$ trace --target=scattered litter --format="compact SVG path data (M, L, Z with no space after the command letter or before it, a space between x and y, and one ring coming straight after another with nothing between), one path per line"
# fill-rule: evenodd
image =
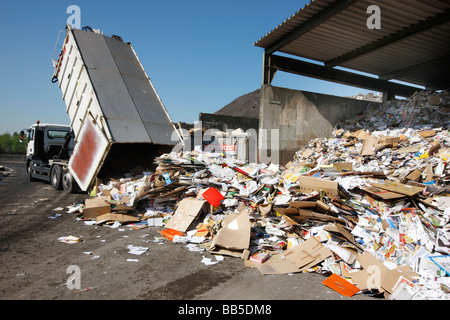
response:
M5 178L9 177L14 171L15 170L11 168L3 165L0 165L0 182Z
M323 284L339 293L344 296L351 297L360 291L360 289L351 283L340 276L334 273L332 275L322 282Z
M67 213L77 213L79 212L82 205L82 203L77 203L72 205L71 205L66 208L68 209Z
M39 204L39 203L48 201L51 199L49 198L41 198L39 199L34 201L35 204Z
M201 252L205 251L205 248L199 247L198 245L189 243L185 246L190 250L188 251L197 252Z
M161 231L161 235L162 235L168 239L168 240L173 241L176 236L182 236L183 234L183 233L173 229L165 229Z
M98 286L89 286L87 287L79 290L75 290L74 293L78 293L83 292L90 291L98 288Z
M136 255L140 255L146 252L149 248L138 246L128 245L127 248L129 250L128 253L131 254Z
M160 237L154 237L154 240L152 242L156 243L161 244L164 242L164 238Z
M58 240L59 242L68 243L70 244L82 242L82 239L74 236L65 236L58 238Z
M203 257L203 260L202 258L201 263L203 263L208 266L210 265L214 265L218 263L220 261L214 261L210 258Z
M215 255L216 260L219 261L223 261L224 259L225 258L221 255Z
M111 225L106 224L103 226L108 227L114 229L115 229L121 226L121 223L117 221L116 221ZM124 230L123 228L122 230Z
M261 263L265 262L270 256L271 254L267 252L257 252L250 257L250 261L254 262Z

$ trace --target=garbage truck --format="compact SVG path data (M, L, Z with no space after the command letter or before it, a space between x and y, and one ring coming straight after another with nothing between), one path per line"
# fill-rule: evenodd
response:
M61 44L59 35L52 60L54 69L52 83L58 84L71 123L67 126L39 123L33 124L28 130L28 142L26 166L30 180L40 179L50 182L55 189L63 189L69 192L79 189L86 191L95 184L96 178L111 177L123 174L135 168L149 169L153 166L154 157L171 151L174 146L182 142L182 138L166 109L131 44L123 41L121 37L116 35L106 35L102 31L86 27L77 30L68 25L65 30L66 34Z

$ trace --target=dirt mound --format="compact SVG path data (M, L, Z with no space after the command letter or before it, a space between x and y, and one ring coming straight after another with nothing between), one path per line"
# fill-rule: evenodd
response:
M214 113L217 115L225 115L232 116L259 119L260 101L260 94L262 90L258 89L254 91L243 95L237 98L230 103Z

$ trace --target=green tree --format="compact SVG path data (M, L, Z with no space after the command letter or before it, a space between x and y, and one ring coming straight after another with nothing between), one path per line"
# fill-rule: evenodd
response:
M4 153L10 153L11 147L11 137L9 133L6 133L0 136L0 145Z
M0 137L0 153L7 153L22 154L26 152L27 140L25 138L23 142L20 142L20 134L16 132L14 132L12 136L8 133L2 134Z

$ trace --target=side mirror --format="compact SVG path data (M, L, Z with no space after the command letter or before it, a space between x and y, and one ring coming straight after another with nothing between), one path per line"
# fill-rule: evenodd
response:
M22 131L20 131L20 137L19 142L22 143L23 143L24 135L25 137L25 133L22 129Z

